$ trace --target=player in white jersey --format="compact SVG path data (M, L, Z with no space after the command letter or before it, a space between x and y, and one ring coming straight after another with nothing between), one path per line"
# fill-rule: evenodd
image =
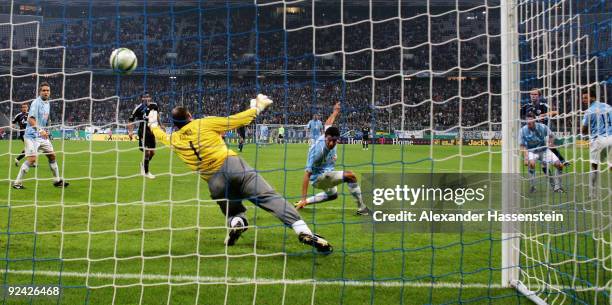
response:
M612 108L610 105L596 101L596 97L595 90L585 90L582 95L583 104L588 107L583 118L581 126L582 133L589 136L590 144L589 146L591 169L589 176L590 197L596 197L597 193L598 165L605 156L608 166L612 171Z
M49 133L46 128L49 122L50 108L49 102L50 94L50 85L44 81L39 88L39 96L34 100L30 106L24 137L26 161L21 166L17 177L12 187L16 189L25 189L21 181L31 166L36 163L38 151L42 151L47 157L49 161L49 164L54 180L53 186L61 188L66 187L70 184L63 181L60 176L55 153L52 145L49 139Z
M370 212L363 202L361 191L356 175L350 171L335 171L335 162L337 158L336 148L340 135L339 128L332 126L340 111L340 105L338 102L334 107L333 112L325 123L325 130L324 134L319 136L309 148L306 168L303 179L302 190L302 199L294 205L297 209L301 209L307 205L334 200L338 197L336 186L346 182L351 195L354 197L358 207L357 215L369 215ZM308 186L310 184L316 189L322 189L324 191L307 198Z

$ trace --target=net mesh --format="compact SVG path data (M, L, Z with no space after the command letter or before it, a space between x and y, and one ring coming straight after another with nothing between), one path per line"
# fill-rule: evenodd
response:
M586 106L582 104L582 91L588 89L597 92L597 100L604 102L608 101L610 69L609 42L611 8L609 3L594 1L520 1L517 6L519 25L519 63L521 71L520 86L522 99L520 107L531 104L529 92L538 89L541 94L541 101L558 113L545 121L554 133L558 150L572 166L564 168L563 185L566 193L560 195L553 192L546 175L540 172L536 188L541 190L522 198L521 205L527 210L543 210L564 212L568 216L566 221L555 225L548 223L525 225L521 227L521 243L519 253L521 259L520 278L537 295L549 304L603 304L610 301L610 246L610 172L605 160L596 171L591 168L588 141L581 137L581 125ZM589 176L598 171L599 181L597 194L589 193Z
M311 228L334 244L336 252L328 257L317 256L297 242L293 232L263 210L247 203L250 228L233 248L222 245L228 229L216 203L212 201L206 184L160 143L149 166L157 179L144 179L140 173L144 155L127 135L128 116L145 91L159 104L162 122L170 123L167 113L178 104L191 110L195 117L231 115L245 108L251 98L262 91L272 97L276 104L248 128L243 158L289 201L298 200L308 145L300 141L304 125L317 113L324 121L336 101L342 105L342 114L337 123L348 144L338 148L337 169L361 173L500 172L501 112L499 2L377 1L355 3L348 1L258 1L251 3L232 1L144 1L99 3L95 1L26 4L13 0L0 17L1 105L2 113L16 114L20 104L35 98L40 81L51 83L51 127L62 176L72 183L68 189L54 190L43 157L27 176L24 192L9 188L19 169L11 164L22 148L20 140L7 141L1 165L7 187L0 194L6 203L0 210L0 244L4 248L1 266L4 285L62 285L63 295L52 302L71 304L459 304L526 303L521 294L500 285L501 234L497 233L418 234L411 232L378 235L362 229L370 220L354 216L354 205L348 190L340 187L340 199L305 210L301 215ZM545 96L563 103L563 113L551 121L563 139L576 134L575 123L580 114L577 92L585 85L600 82L609 77L609 22L601 13L611 10L605 2L568 7L580 1L536 2L517 2L520 14L521 40L522 92L533 86L545 89ZM559 199L541 192L547 208L580 209L577 214L595 224L584 231L557 233L554 228L537 225L524 227L521 249L521 279L551 303L606 303L610 282L610 231L609 216L593 213L596 199L580 207L573 192ZM107 64L111 51L119 47L131 48L138 57L139 68L130 76L112 74ZM571 168L572 179L565 179L567 188L589 185L577 162L587 154L574 142L567 143L565 154L576 165ZM271 129L270 138L281 124L289 135L282 145L252 145L262 123ZM367 152L349 141L368 125L373 131L372 144ZM235 132L225 135L229 146L236 149ZM586 8L591 21L580 20L578 12ZM0 126L9 127L11 117L0 121ZM529 199L526 206L539 206Z

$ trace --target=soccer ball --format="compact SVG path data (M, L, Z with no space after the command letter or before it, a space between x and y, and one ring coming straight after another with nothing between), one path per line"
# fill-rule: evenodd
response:
M135 70L137 66L137 58L134 52L127 48L118 48L113 51L110 57L110 65L113 70L122 74L128 74Z

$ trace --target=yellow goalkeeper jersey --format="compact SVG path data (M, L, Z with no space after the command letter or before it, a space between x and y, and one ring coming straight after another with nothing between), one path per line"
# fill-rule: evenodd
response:
M207 180L219 170L228 156L234 156L238 154L228 148L222 138L222 136L225 132L249 124L256 116L256 109L250 109L228 117L209 117L192 121L178 130L169 135L159 127L150 128L156 139L165 145L170 146L183 162L194 171L198 171L203 179Z

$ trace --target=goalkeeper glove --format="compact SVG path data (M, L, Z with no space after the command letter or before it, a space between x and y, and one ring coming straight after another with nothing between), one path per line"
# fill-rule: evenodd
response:
M257 111L258 115L273 103L273 102L270 98L265 95L262 94L258 94L256 98L257 99L251 99L250 103L250 107L253 109L254 107Z
M151 127L157 127L159 126L158 119L158 112L155 110L150 110L148 116L148 126Z

